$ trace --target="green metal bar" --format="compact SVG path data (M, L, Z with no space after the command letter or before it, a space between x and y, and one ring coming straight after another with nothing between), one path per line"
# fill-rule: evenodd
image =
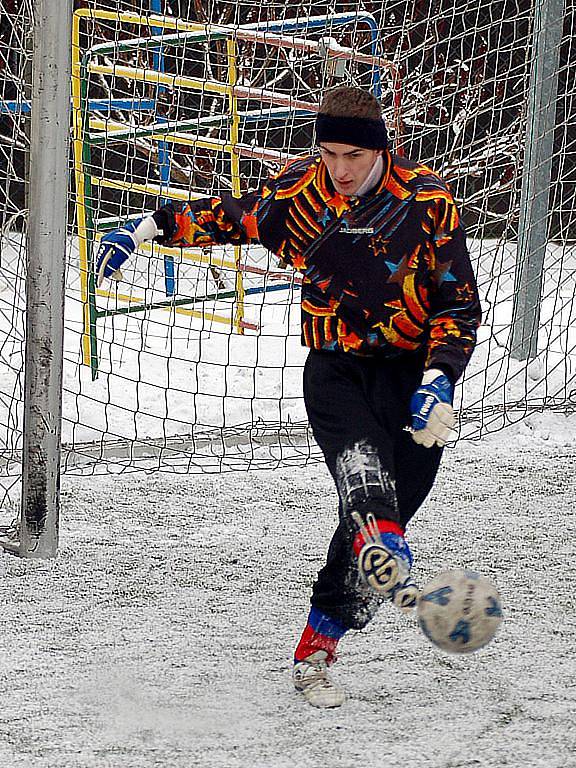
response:
M208 301L231 299L236 298L236 290L210 294L200 297L187 297L157 302L150 302L113 309L99 310L96 305L96 299L93 249L95 228L93 218L90 175L85 171L87 204L87 228L91 234L88 243L90 322L91 358L92 376L96 378L98 370L96 323L98 319L112 316L134 314L151 310L193 305ZM174 125L168 123L154 127L147 126L139 129L92 136L89 130L89 123L85 122L86 128L83 139L83 158L84 168L89 167L91 160L91 146L97 146L156 135L167 135L177 130L183 133L197 131L200 126L222 125L229 121L229 115L218 115L207 118L187 121ZM159 39L152 37L113 43L94 47L86 52L82 60L82 106L84 118L87 112L87 74L89 58L96 53L100 55L125 52L133 49L144 50L157 48ZM182 47L190 43L202 43L229 39L230 30L219 32L210 29L206 31L188 32L178 32L171 35L162 36L162 46Z
M82 145L82 160L84 176L85 205L86 215L87 255L87 267L89 319L90 361L91 372L93 381L97 379L99 366L97 330L96 326L98 314L96 303L96 290L94 270L94 254L93 250L95 229L93 211L91 175L89 171L91 166L91 150L89 139L88 82L88 72L89 54L84 54L80 65L81 79L81 109L83 130Z
M178 32L171 35L162 36L162 44L167 46L180 47L192 42L202 43L223 40L230 36L231 31L215 32L213 30L207 31ZM157 48L158 44L158 40L153 38L135 38L135 39L104 45L94 46L88 51L92 54L105 55L115 52L127 52L134 48L140 49Z
M124 314L132 314L153 309L158 309L189 305L209 301L233 298L237 295L235 291L226 291L228 292L210 294L202 297L186 297L180 299L146 303L108 310L96 310L96 318L114 316ZM232 318L230 324L233 324Z
M119 228L126 224L130 217L122 217L124 218L112 219L108 220L104 222L100 221L98 222L97 231L100 232L109 232ZM138 217L134 216L133 218L141 218L141 213Z
M144 138L153 135L166 135L174 133L176 130L183 133L198 130L199 126L199 121L187 121L181 124L179 123L163 123L156 126L148 126L140 128L134 128L124 131L106 133L90 136L88 140L92 146L98 146L111 143L130 140L131 141L137 138Z
M165 123L137 128L133 128L123 131L90 135L87 139L93 147L116 142L131 141L137 138L145 138L152 135L169 135L176 131L180 133L194 132L203 127L223 126L230 120L230 116L226 114L195 120L185 121L181 123ZM278 110L278 119L286 117L288 111L283 107ZM248 113L238 113L241 120L253 117ZM310 115L315 113L311 112L294 116L309 119ZM271 109L266 117L274 120L274 114ZM290 111L290 115L295 114Z

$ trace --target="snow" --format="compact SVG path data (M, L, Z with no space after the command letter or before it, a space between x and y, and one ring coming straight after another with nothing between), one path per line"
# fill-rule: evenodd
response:
M36 562L0 555L0 627L1 661L0 762L10 768L246 768L345 768L394 764L416 768L576 768L575 692L576 688L573 545L576 533L576 415L572 410L575 364L572 313L575 252L550 245L544 286L539 357L528 365L510 359L507 348L513 286L513 246L485 241L471 243L486 312L478 348L458 394L463 439L447 451L437 484L411 528L410 541L416 555L415 578L422 584L444 568L468 566L492 578L503 595L506 622L492 644L468 658L446 656L429 645L413 621L386 606L367 628L344 638L335 672L350 698L340 711L313 711L292 689L289 672L292 650L305 621L311 585L324 557L336 517L336 494L306 430L301 395L301 368L305 355L298 338L297 289L254 295L246 314L263 325L260 334L239 336L197 317L165 312L103 320L99 328L102 373L95 383L80 363L81 303L72 246L66 311L64 423L66 473L62 481L61 548L55 561ZM13 239L0 258L0 442L5 500L18 498L23 300L20 244ZM150 266L144 263L128 277L136 283ZM292 424L277 439L278 423Z
M260 247L247 248L242 260L252 271L244 274L247 289L285 287L246 295L245 318L260 330L236 334L230 325L236 308L229 301L217 300L195 304L196 315L188 306L101 318L97 322L99 373L95 382L82 359L82 306L76 240L69 240L65 320L63 414L64 468L66 472L103 473L155 468L186 473L297 465L320 457L308 431L301 390L302 367L307 353L300 343L299 289L292 274L279 272L272 257ZM546 255L538 357L528 363L515 360L508 354L515 268L515 243L469 239L471 256L478 279L485 314L477 348L455 395L460 415L458 437L472 439L501 430L540 410L573 413L576 329L573 319L576 267L576 248L550 243ZM0 504L18 498L19 450L21 446L24 318L23 241L19 232L4 232L0 244ZM162 259L144 252L127 265L122 283L96 299L100 310L127 307L126 296L165 301ZM179 296L214 294L216 283L205 265L196 264L185 251L178 265ZM211 249L213 264L234 263L231 249ZM236 269L220 268L220 279L229 290L234 284ZM228 326L211 318L210 311L229 320ZM275 277L257 274L272 269Z
M306 615L311 584L322 562L336 518L336 493L322 463L294 469L187 476L159 473L63 478L61 548L57 560L40 562L0 555L0 625L2 697L0 716L0 761L11 768L246 768L303 768L402 765L411 768L574 768L576 764L576 688L573 544L576 534L576 434L574 417L531 415L525 423L476 442L463 441L447 452L435 488L409 530L417 579L421 584L446 567L472 567L494 580L502 593L506 621L493 643L470 657L449 656L431 648L413 621L386 605L366 629L345 636L334 672L349 694L341 710L313 711L291 687L290 658Z
M211 311L231 320L235 311L230 302L213 300L194 305L204 310L204 316L191 316L189 306L98 319L99 377L94 382L81 356L82 311L76 240L71 240L67 281L63 440L70 446L84 443L141 442L190 436L194 432L219 431L255 423L273 424L306 423L301 394L301 369L307 352L300 344L299 317L299 290L287 272L283 289L251 294L246 297L246 321L260 326L258 333L247 331L243 336L210 318ZM551 243L547 249L538 357L528 364L512 359L508 352L514 287L515 243L470 239L470 252L478 277L485 315L476 352L455 397L462 414L460 435L470 437L499 429L506 423L505 411L563 404L571 400L576 366L576 334L573 316L576 263L576 249ZM22 385L20 374L23 352L23 252L20 234L12 233L1 241L0 276L0 443L14 441L21 418L18 393ZM118 287L119 294L156 301L167 299L163 291L162 260L143 253L125 269L125 279ZM208 269L183 258L178 268L180 296L207 295L216 290ZM247 266L263 270L274 268L272 257L259 247L250 247L244 257ZM111 285L110 295L97 297L98 308L111 310L128 306ZM244 283L248 289L264 286L262 276L247 272ZM233 261L231 251L212 249L212 262ZM221 278L228 287L234 286L235 272L221 269ZM268 278L267 287L277 287L279 281Z

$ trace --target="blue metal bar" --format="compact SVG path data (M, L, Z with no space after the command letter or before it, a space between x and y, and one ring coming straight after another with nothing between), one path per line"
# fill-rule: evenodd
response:
M171 163L171 158L169 144L164 141L158 141L158 160L161 189L169 186L171 175L170 169ZM173 296L176 291L176 286L175 265L173 257L169 255L164 255L164 268L165 290L167 296ZM163 47L161 42L154 50L153 55L153 67L157 72L165 72ZM161 16L163 12L162 5L162 0L150 0L150 10L155 13ZM161 27L151 27L152 35L162 35L165 30ZM165 91L165 86L159 86L157 92L158 96ZM164 197L160 197L160 204L164 205L167 201ZM157 116L157 122L164 122L163 116Z
M88 109L91 111L105 111L120 110L141 111L154 110L156 106L156 101L152 99L93 99L88 102ZM0 100L0 114L26 114L30 113L30 102L6 101Z
M161 44L154 49L153 64L154 69L160 72L164 72L164 58ZM162 0L150 0L150 8L152 12L162 15ZM153 35L162 35L164 30L162 27L153 27L151 29ZM164 90L163 86L160 86L159 90Z
M284 290L291 288L297 289L301 289L301 285L297 283L282 283L278 284L249 288L245 290L245 295L251 295L261 293L266 293L275 291Z
M371 51L373 56L379 56L379 32L377 22L370 13L357 13L351 14L341 14L244 25L243 29L265 30L281 33L304 31L316 29L330 29L361 21L367 24L371 31ZM157 104L156 100L90 100L88 108L92 110L121 109L135 110L155 109ZM313 113L303 110L279 110L269 109L258 112L240 113L240 118L243 123L290 117L305 117ZM160 181L162 186L170 184L170 151L168 142L158 141L158 157ZM176 292L175 262L172 256L165 255L164 259L166 296L173 296ZM160 72L164 71L163 41L153 49L153 68ZM287 289L293 284L279 284L246 289L246 295ZM381 97L382 89L380 70L375 66L372 73L372 91L377 98ZM29 105L16 102L0 102L0 114L4 111L29 111ZM150 8L152 12L162 15L162 0L150 0ZM164 31L161 27L152 27L152 35L162 35ZM157 93L161 94L165 87L159 85ZM158 122L163 119L158 115ZM301 287L295 284L295 288Z
M28 102L6 101L0 100L0 114L28 114L31 110L30 103Z
M306 17L301 17L294 19L287 19L280 21L271 21L254 23L240 26L242 29L263 30L282 33L330 27L336 27L343 26L354 21L365 21L371 26L377 26L376 21L372 15L366 12L357 12L350 14L345 13L337 14L328 14L320 16Z
M88 101L88 109L91 111L106 111L119 110L142 111L154 110L156 106L156 99L115 99L111 100L103 99L94 99Z

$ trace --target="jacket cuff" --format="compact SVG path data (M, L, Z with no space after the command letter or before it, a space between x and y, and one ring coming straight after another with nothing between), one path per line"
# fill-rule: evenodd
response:
M163 234L159 234L153 240L161 245L170 243L177 229L175 217L175 211L171 203L157 210L152 215L158 229Z

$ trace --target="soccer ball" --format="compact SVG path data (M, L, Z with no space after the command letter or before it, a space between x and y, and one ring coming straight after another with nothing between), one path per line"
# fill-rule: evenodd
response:
M490 580L473 571L456 569L440 573L425 586L418 599L417 616L420 627L428 639L435 645L445 651L458 654L470 653L486 645L494 636L502 620L502 611L499 593Z

